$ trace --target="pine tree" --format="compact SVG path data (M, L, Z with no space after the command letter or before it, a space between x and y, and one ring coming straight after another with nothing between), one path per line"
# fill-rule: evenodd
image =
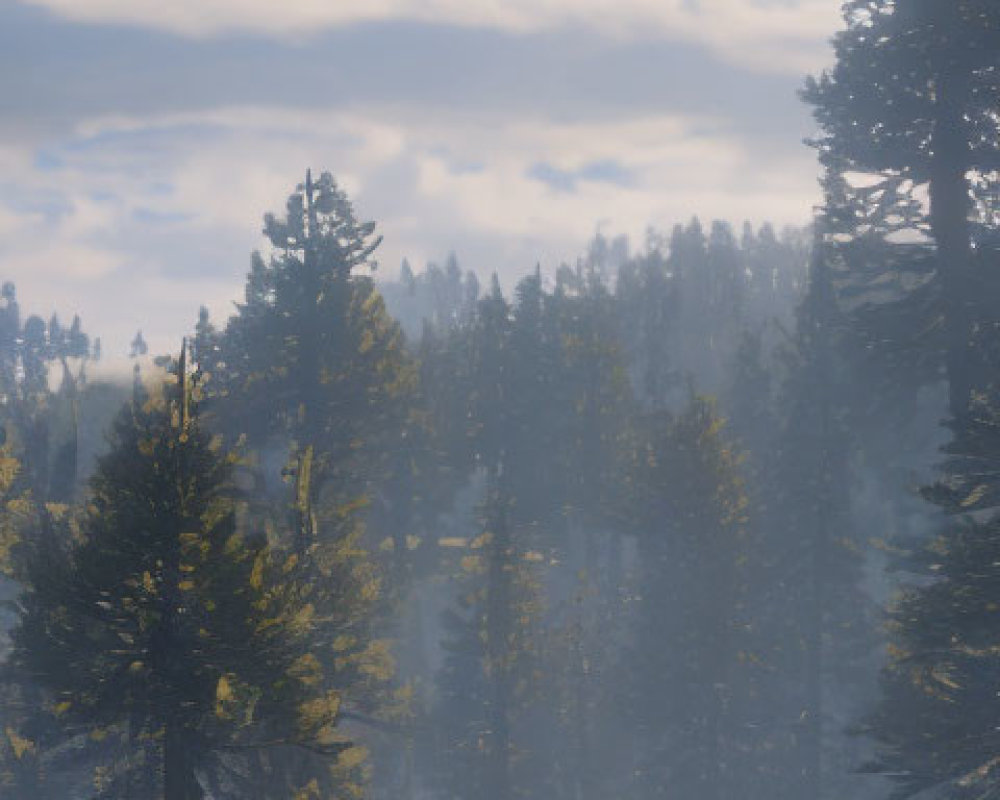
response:
M883 676L883 698L869 723L881 747L872 769L889 775L897 786L893 798L913 797L934 786L945 797L989 797L998 789L1000 754L994 718L997 710L996 676L999 669L995 617L1000 604L1000 584L997 571L1000 521L997 465L1000 461L1000 440L997 436L1000 402L993 387L973 400L968 415L955 424L955 438L949 446L941 481L926 490L925 495L948 515L948 523L932 541L915 544L900 565L911 577L890 609L890 660Z
M923 496L943 513L944 521L935 537L905 543L894 564L908 579L889 610L889 664L883 672L883 698L869 721L880 748L871 769L888 775L896 785L895 797L913 797L933 786L945 797L985 797L995 793L1000 782L996 767L1000 756L992 717L996 711L997 646L993 616L1000 605L1000 584L997 579L997 535L1000 516L1000 402L996 382L997 327L980 327L974 342L987 369L984 390L975 393L967 413L948 422L953 438L945 448L940 480L924 489Z
M740 689L740 628L743 621L746 496L737 469L737 457L724 440L722 424L709 401L697 399L675 420L661 413L647 419L634 454L633 523L640 542L639 606L634 641L623 659L628 715L635 735L634 790L638 797L682 795L709 799L732 796L738 783L729 772L733 760L730 709Z
M328 172L314 182L310 174L289 198L284 216L266 215L263 229L272 249L269 259L255 252L242 304L209 349L199 348L200 356L213 360L204 367L213 374L209 390L226 405L223 422L232 440L245 433L255 449L282 440L291 447L314 447L314 490L337 491L345 503L363 492L382 475L384 453L396 443L394 438L408 411L416 374L403 349L400 327L390 318L370 278L354 271L374 265L373 254L382 239L374 234L374 223L358 221L350 202ZM208 337L207 319L199 325Z
M853 482L852 463L856 450L849 426L851 371L845 357L845 335L849 321L838 306L831 262L837 254L817 235L807 294L798 310L795 338L783 354L787 376L780 392L780 414L784 420L773 463L771 527L765 540L770 560L768 585L776 588L767 627L788 627L773 637L780 646L771 653L782 677L773 690L775 707L790 700L785 719L794 733L792 752L784 772L800 773L794 791L817 798L859 790L847 781L864 744L848 737L847 731L857 710L875 643L872 605L863 587L867 545L851 527L850 494Z
M453 453L455 469L468 471L473 485L483 487L483 526L461 563L463 574L455 581L458 597L446 614L445 662L438 678L438 698L431 715L440 739L433 783L448 797L480 796L497 800L510 800L538 780L541 768L527 717L534 681L536 638L534 630L539 614L529 556L529 536L560 511L558 491L545 492L556 454L550 426L558 346L549 301L537 272L520 283L514 309L505 300L496 275L486 296L479 301L477 317L467 335L469 345L453 350L453 374L468 386L466 411L452 418L464 431L464 436L448 436L460 445Z
M1000 128L995 111L1000 89L995 66L1000 19L996 3L982 1L898 0L853 0L845 5L846 28L835 40L837 63L829 73L809 82L804 93L824 131L817 143L827 174L824 187L831 240L843 255L857 323L883 357L879 365L892 383L908 387L934 382L942 372L947 376L956 461L947 462L945 483L927 494L942 507L956 514L981 508L978 517L952 523L929 547L919 542L905 568L918 576L890 611L893 641L883 700L871 723L882 749L875 768L897 781L897 797L910 797L938 785L945 796L989 796L992 733L977 716L994 697L984 684L993 668L979 634L982 610L989 607L990 532L990 504L987 480L969 467L990 449L982 392L989 396L992 370L982 334L994 330L996 315L987 298L996 296L995 218L989 207L1000 151ZM926 214L916 199L916 190L925 187L930 199ZM907 408L892 394L895 417ZM848 181L851 172L866 174L864 181ZM928 234L932 246L918 244L921 234Z
M511 525L509 502L505 501L498 482L493 484L483 505L484 530L461 561L461 574L456 578L457 602L445 612L444 663L437 679L438 699L433 713L437 733L435 783L445 798L481 797L485 800L510 800L523 792L537 755L524 747L525 721L532 695L534 658L533 620L538 615L536 592L523 549L518 546Z
M387 636L407 637L389 616L394 607L408 600L414 577L427 566L436 512L430 505L452 491L453 483L444 470L419 385L417 367L404 345L401 327L389 316L371 278L361 271L375 266L374 254L381 240L371 222L359 222L348 199L328 172L314 181L310 172L288 200L285 214L266 216L264 230L271 252L254 255L243 302L222 331L216 331L202 314L195 342L201 367L211 374L208 385L219 426L231 441L245 434L257 465L256 480L264 495L273 499L283 495L276 455L283 450L289 455L280 473L295 480L293 542L303 564L317 559L317 553L362 554L378 590L371 604L379 620L361 617L371 628L377 624ZM377 733L391 715L399 723L400 698L412 691L411 675L396 674L391 643L359 630L351 639L356 659L379 657L378 678L354 702L364 705L369 743L380 744ZM406 782L403 750L394 739L375 749L373 759L382 775L398 774ZM447 271L451 294L461 294L461 275L453 258ZM320 661L339 671L345 654L328 652Z
M118 417L111 435L111 451L101 461L92 483L91 502L77 523L75 542L64 552L53 546L40 551L31 565L15 634L12 661L17 677L44 689L49 702L31 716L46 716L64 743L72 748L93 747L97 766L93 779L97 796L163 796L166 800L192 800L206 796L233 764L233 755L288 748L326 757L312 767L319 775L329 775L329 761L350 746L336 729L341 694L330 686L314 653L319 601L307 583L299 580L294 557L286 560L241 524L247 518L236 499L232 458L203 427L183 356L176 366L177 382L148 397L141 391ZM47 742L51 772L58 771L59 742ZM285 775L286 796L290 786L309 783L309 774ZM22 750L38 744L15 732Z
M69 330L63 328L54 314L48 324L34 314L23 321L14 285L8 282L3 286L0 316L0 423L21 464L20 480L30 487L36 501L68 501L75 490L77 475L77 397L86 380L86 366L99 355L83 331L79 317L75 317ZM54 366L62 368L62 378L58 391L50 390L50 371Z
M621 336L630 358L630 369L637 396L648 407L664 407L669 391L677 383L677 376L673 374L669 355L671 338L676 335L677 291L662 251L652 248L646 254L623 265L618 276L615 301L620 315Z
M978 380L974 349L970 347L970 335L979 318L991 319L992 309L978 306L978 299L990 295L993 280L975 249L974 198L979 186L992 184L1000 161L1000 127L995 112L1000 90L994 59L1000 38L1000 9L990 0L851 0L844 5L846 27L834 40L837 62L830 72L808 82L803 97L813 105L824 134L816 142L822 162L834 176L858 171L873 177L864 194L883 207L900 207L899 188L927 185L931 205L925 221L936 246L935 274L945 326L944 346L952 415L964 414ZM903 213L903 221L915 215Z

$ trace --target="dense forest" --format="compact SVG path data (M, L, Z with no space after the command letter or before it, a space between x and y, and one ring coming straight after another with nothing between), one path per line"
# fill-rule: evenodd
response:
M375 270L381 238L330 174L305 172L280 211L266 214L240 302L224 321L202 310L174 353L150 354L140 331L132 344L133 380L92 378L102 347L83 322L30 315L10 282L0 302L0 630L0 795L19 799L502 800L800 800L1000 797L1000 220L1000 6L993 0L849 0L831 69L805 83L801 98L814 109L823 198L808 229L691 220L636 243L598 233L575 262L550 271L529 264L514 286L452 255L421 269Z

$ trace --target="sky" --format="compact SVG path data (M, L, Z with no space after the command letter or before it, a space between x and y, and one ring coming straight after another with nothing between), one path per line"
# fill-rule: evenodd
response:
M577 257L597 230L641 243L649 226L664 230L692 218L805 225L819 199L815 155L802 141L815 127L796 94L806 74L819 72L831 59L828 41L840 24L835 0L370 0L365 4L313 0L0 0L0 280L15 282L23 310L81 318L87 331L100 337L112 363L123 358L138 328L156 353L175 350L205 304L221 323L241 294L252 251L262 246L263 213L280 210L307 168L332 172L363 219L376 221L384 240L378 254L380 276L394 278L405 255L417 269L454 251L463 268L498 273L508 284L539 262L545 270Z

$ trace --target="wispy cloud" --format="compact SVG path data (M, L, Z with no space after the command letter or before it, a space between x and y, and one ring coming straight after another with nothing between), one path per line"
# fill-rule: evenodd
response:
M380 260L391 275L404 255L417 264L456 248L466 267L514 277L540 260L547 268L577 256L598 222L639 239L648 225L667 226L695 215L758 220L762 208L779 223L806 222L814 193L812 158L805 150L762 156L713 118L662 115L611 122L558 122L542 119L437 114L433 118L382 111L328 112L271 107L238 107L191 113L102 117L84 121L66 140L45 145L52 158L45 170L36 169L37 154L29 148L0 153L9 168L0 195L0 277L17 281L28 306L31 296L44 297L62 311L77 310L107 337L110 352L123 351L135 329L142 326L155 350L173 347L203 302L224 318L240 293L250 251L261 244L260 221L263 212L278 209L307 166L331 169L352 196L361 217L377 220L385 239ZM539 163L567 178L564 187L537 179Z
M603 183L625 187L635 185L635 175L615 160L610 158L588 163L577 169L562 169L546 162L539 162L531 166L527 172L528 177L538 180L557 190L564 191L573 191L581 181Z
M616 39L669 39L696 42L737 63L765 70L800 72L818 67L825 56L824 42L838 22L837 3L830 0L622 0L612 3L602 0L373 0L363 3L347 3L324 0L197 0L83 0L21 0L77 22L126 24L170 31L184 36L209 37L240 32L287 39L307 36L336 27L372 22L409 21L530 33L568 27L582 27Z

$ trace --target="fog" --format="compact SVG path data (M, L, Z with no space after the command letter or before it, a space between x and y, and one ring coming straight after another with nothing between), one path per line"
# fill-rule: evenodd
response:
M740 0L601 8L555 2L504 10L388 3L375 15L221 0L159 12L146 3L19 1L0 11L7 66L31 51L0 128L0 544L0 797L18 800L348 800L868 800L1000 798L1000 395L1000 215L1000 7L991 0L848 0L839 21L808 0L772 5Z

